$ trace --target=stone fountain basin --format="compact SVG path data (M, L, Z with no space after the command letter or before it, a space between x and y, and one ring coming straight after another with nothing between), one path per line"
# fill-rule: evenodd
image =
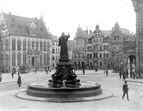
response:
M101 85L97 83L95 84L91 83L93 84L89 83L79 83L82 85L73 88L67 87L56 88L50 87L49 88L48 83L31 83L33 84L29 84L26 92L28 95L38 97L54 98L76 98L89 97L96 96L102 94Z

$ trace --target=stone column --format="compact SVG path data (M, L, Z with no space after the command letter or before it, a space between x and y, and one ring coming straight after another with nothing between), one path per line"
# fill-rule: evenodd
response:
M143 0L132 0L133 4L136 14L136 69L137 77L141 78L142 76L143 78Z

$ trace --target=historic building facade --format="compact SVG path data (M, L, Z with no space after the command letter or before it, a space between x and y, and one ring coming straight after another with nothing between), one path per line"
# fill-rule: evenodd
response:
M115 23L114 28L113 26L112 30L105 30L101 31L98 24L93 32L91 29L90 31L86 30L82 30L82 28L80 27L78 27L75 39L74 38L75 43L73 53L73 61L79 66L81 66L83 62L85 62L87 67L91 68L96 67L97 67L101 69L108 68L113 68L114 70L118 70L121 64L125 64L129 55L131 51L126 51L126 54L123 50L125 46L124 47L124 42L127 41L130 43L133 42L134 41L135 43L135 38L133 41L129 40L132 39L132 34L130 34L129 30L121 28L120 27L118 23ZM132 51L136 52L134 47Z
M121 65L125 64L127 59L127 55L124 53L123 49L125 40L128 38L132 37L131 36L128 30L121 28L120 27L118 23L116 23L113 28L112 28L110 36L109 34L110 38L110 53L111 57L112 57L110 61L112 62L112 68L116 71L118 71Z
M109 57L110 57L109 53L108 49L109 51L109 44L99 28L99 25L97 25L95 30L92 33L91 29L90 31L86 30L85 31L81 29L81 27L80 26L77 30L76 36L74 40L75 40L75 46L73 52L73 58L74 62L79 69L81 69L83 64L85 64L87 69L92 69L96 67L101 68L101 69L105 67L104 64L106 63L107 65L108 61Z
M99 25L96 25L96 29L94 30L93 34L90 38L89 37L87 42L86 45L86 61L87 67L91 68L89 69L98 68L100 69L107 68L108 65L109 67L109 63L108 62L110 61L108 61L110 57L109 49L109 45L108 41L105 40L104 35L103 35L101 30L99 29Z
M51 60L51 68L54 69L55 69L56 65L59 61L60 53L60 47L58 45L58 40L57 36L53 36L52 38L52 42L51 49L52 47Z
M32 68L41 68L46 67L51 64L50 61L50 55L51 40L49 36L48 37L48 32L45 25L42 16L40 19L36 18L30 18L12 15L11 13L7 14L3 13L1 14L0 15L0 23L3 28L2 27L1 36L1 43L2 51L1 49L2 59L2 66L3 72L11 72L12 68L16 68L17 69L21 66L26 66L31 69Z
M87 29L85 32L80 26L79 26L77 30L76 35L74 39L75 43L74 41L74 45L72 55L72 60L76 68L81 69L82 67L82 65L85 61L86 63L86 42L89 36Z

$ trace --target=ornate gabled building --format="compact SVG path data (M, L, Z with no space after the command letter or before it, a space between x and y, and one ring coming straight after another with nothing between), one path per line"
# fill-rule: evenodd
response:
M79 26L77 30L76 35L74 39L75 42L74 43L73 51L72 56L72 60L76 67L80 69L81 69L82 65L86 60L86 42L88 38L89 34L88 36L88 31L86 30L87 31L81 30L83 29Z
M89 30L91 31L85 30L85 31L81 29L81 27L80 26L77 30L76 36L74 40L75 40L75 46L73 52L73 58L74 62L79 69L81 69L83 64L85 64L87 69L93 69L95 67L102 68L105 66L102 64L108 64L108 60L110 56L108 51L109 47L108 38L105 39L103 33L102 35L102 31L99 29L99 25L97 25L95 30L93 31Z
M126 39L131 37L131 36L128 30L126 29L120 28L119 24L117 22L112 29L112 31L110 37L110 53L112 57L112 65L114 69L115 70L119 70L120 65L125 64L127 59L127 57L126 52L125 54L123 50L124 46L124 43Z
M2 66L3 72L9 72L14 68L18 69L21 66L26 66L30 68L41 68L46 67L51 64L50 61L50 56L51 48L50 50L51 43L51 39L45 25L42 16L40 19L36 18L32 18L24 17L13 15L11 13L7 14L4 13L0 14L0 23L3 28L2 27L1 34L1 42L2 52L1 50L2 58Z
M86 44L86 63L88 68L91 69L97 67L101 69L105 68L106 66L106 69L108 65L109 67L109 63L108 62L110 61L108 61L110 57L109 52L109 42L108 44L107 39L106 41L102 32L99 28L99 25L96 25L96 29L94 30L92 35L88 40Z
M127 55L127 52L131 52L130 50L126 51L126 53L123 51L124 45L124 43L128 38L129 41L127 42L131 43L131 40L129 40L130 39L132 38L130 33L129 30L121 28L120 27L118 23L115 23L114 28L113 26L112 30L105 30L101 31L99 28L99 25L97 25L94 31L82 30L82 28L80 27L78 27L75 39L75 46L73 52L73 60L80 68L82 63L82 62L86 62L86 65L91 68L91 67L106 68L114 68L114 70L118 69L120 65L121 64L125 63L127 59L127 56L131 54L132 53L128 53ZM134 48L133 51L135 51Z

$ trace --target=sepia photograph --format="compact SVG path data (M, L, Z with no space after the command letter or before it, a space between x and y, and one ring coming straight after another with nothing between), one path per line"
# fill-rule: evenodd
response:
M143 30L143 0L0 0L0 111L142 111L143 109Z

